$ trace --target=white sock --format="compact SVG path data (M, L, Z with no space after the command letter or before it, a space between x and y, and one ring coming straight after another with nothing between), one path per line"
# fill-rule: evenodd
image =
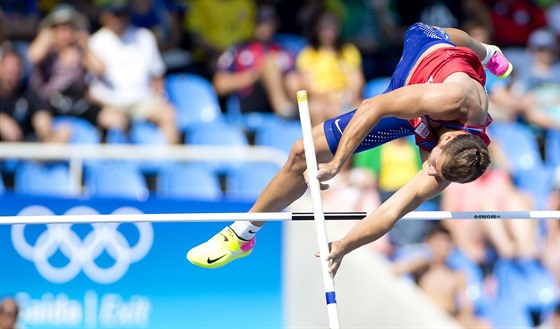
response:
M489 45L482 43L486 50L486 57L480 62L484 65L486 65L491 58L494 55L495 51L496 50Z
M229 226L236 234L239 238L240 238L247 241L251 240L260 229L261 228L252 224L248 221L236 221L230 225Z

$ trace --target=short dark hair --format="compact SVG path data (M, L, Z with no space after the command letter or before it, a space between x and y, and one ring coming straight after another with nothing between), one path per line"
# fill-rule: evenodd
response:
M13 56L17 57L21 62L23 60L22 56L14 49L14 45L10 42L6 41L0 44L0 60L2 60L7 57L9 56Z
M475 180L485 172L491 162L488 147L479 136L468 134L462 134L457 136L446 144L442 149L442 154L447 155L447 160L442 164L441 175L447 182L467 183Z

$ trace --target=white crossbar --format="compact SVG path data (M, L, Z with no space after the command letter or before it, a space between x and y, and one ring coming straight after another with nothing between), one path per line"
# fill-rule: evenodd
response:
M99 215L74 215L20 216L0 216L0 225L29 224L77 224L100 223L169 222L226 222L238 220L261 221L289 221L310 220L314 219L313 213L299 212L261 212L259 213L184 213L162 214L121 214ZM401 220L500 220L523 219L540 219L545 220L560 219L560 211L483 211L461 212L439 211L413 211L404 216ZM367 214L363 212L332 213L325 213L325 220L359 220L364 218Z

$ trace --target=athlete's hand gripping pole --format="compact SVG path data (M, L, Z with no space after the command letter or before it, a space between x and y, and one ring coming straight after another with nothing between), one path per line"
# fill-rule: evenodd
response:
M329 254L329 250L328 241L325 223L325 219L320 191L320 183L317 177L318 167L316 156L308 103L308 95L306 90L301 90L297 92L297 98L303 137L304 148L307 166L308 182L311 194L314 212L314 220L316 225L319 247L320 259L325 290L328 315L329 317L329 325L331 329L336 329L340 328L335 292L334 279L332 275L329 271L329 261L326 259Z

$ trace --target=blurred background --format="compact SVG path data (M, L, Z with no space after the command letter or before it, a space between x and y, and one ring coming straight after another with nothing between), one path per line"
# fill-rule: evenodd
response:
M474 183L453 185L417 210L483 211L560 210L560 2L553 0L301 0L0 0L0 215L229 212L246 212L269 180L282 166L294 141L302 137L294 92L302 88L309 91L312 123L316 124L355 108L361 100L382 93L400 56L404 32L414 22L464 29L479 41L498 45L515 67L511 77L500 81L488 73L486 86L494 123L490 126L492 167ZM216 233L224 223L140 223L116 225L30 225L0 226L0 328L306 328L327 326L319 266L314 257L316 237L311 223L271 223L264 228L252 256L212 272L194 267L185 260L186 251ZM560 328L560 220L541 221L522 219L509 221L402 221L385 237L349 255L336 280L343 328ZM372 211L420 170L420 158L413 140L404 138L356 155L323 195L325 211ZM330 240L343 236L354 223L332 221L328 226ZM307 194L288 210L312 210Z

